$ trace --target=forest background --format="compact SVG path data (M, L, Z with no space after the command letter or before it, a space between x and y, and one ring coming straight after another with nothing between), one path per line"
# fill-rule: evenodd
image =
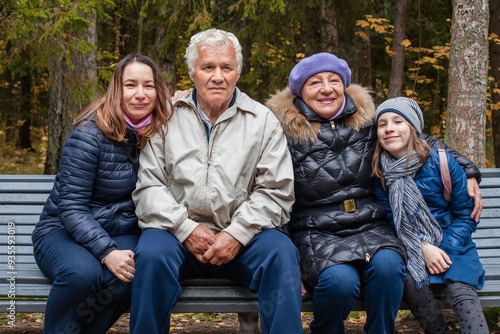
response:
M238 87L255 99L263 102L274 92L287 86L289 72L296 63L305 57L318 52L327 51L347 60L353 73L352 81L372 88L377 105L388 97L403 95L413 98L420 104L425 116L425 132L445 141L470 157L480 167L500 167L500 0L400 0L162 0L49 0L1 0L0 5L0 174L56 174L61 149L77 114L93 99L104 92L116 63L127 53L143 53L154 59L162 69L171 91L192 87L183 58L190 35L207 28L216 27L233 32L243 45L244 65ZM469 76L471 90L464 93L478 100L477 104L462 102L463 98L455 95L453 85L460 81L454 75L461 72ZM468 118L467 126L458 127L451 117ZM467 64L478 62L478 67L463 68ZM469 35L469 40L455 36Z

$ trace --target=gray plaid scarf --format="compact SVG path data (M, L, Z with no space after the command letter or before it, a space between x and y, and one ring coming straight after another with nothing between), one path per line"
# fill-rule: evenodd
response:
M421 243L428 243L437 246L441 243L443 235L439 224L429 210L425 202L421 193L414 182L413 177L423 164L414 150L411 155L397 160L384 151L381 157L381 164L384 171L384 176L389 188L388 195L393 214L393 218L397 234L400 239L407 248L408 256L408 263L407 267L409 272L415 280L417 289L419 289L429 282L421 247Z

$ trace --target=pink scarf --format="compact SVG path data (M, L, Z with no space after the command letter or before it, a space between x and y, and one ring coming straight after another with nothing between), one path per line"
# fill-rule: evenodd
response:
M153 114L151 113L147 116L142 119L136 124L132 123L132 122L123 112L123 116L126 123L135 131L137 136L137 140L140 140L141 136L138 135L138 132L142 130L148 126L152 121Z

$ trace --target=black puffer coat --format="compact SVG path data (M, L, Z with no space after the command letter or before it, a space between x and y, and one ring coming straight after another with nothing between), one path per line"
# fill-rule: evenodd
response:
M53 188L41 214L40 219L33 232L32 237L33 242L50 232L57 229L66 229L75 241L87 248L101 261L110 251L117 249L117 245L111 238L119 235L140 234L134 204L131 195L137 180L137 172L120 144L106 137L93 121L78 125L70 134L63 148L59 168ZM128 127L124 146L138 165L139 151L136 146L137 140L136 133Z
M406 259L406 250L386 220L386 210L381 204L377 203L373 194L373 179L371 175L371 163L377 136L374 121L375 107L368 90L358 85L352 85L345 91L346 104L343 113L333 121L326 120L314 112L299 98L295 99L288 89L279 92L266 103L281 121L288 140L294 166L296 199L288 226L288 231L301 256L301 268L304 281L310 285L316 284L319 274L326 268L336 264L357 261L369 261L379 249L386 248L393 249ZM357 211L353 212L345 212L344 201L354 199ZM443 143L432 140L431 145Z

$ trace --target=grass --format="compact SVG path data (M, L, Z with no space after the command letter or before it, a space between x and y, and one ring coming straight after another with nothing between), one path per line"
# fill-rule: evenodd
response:
M485 315L488 325L488 326L491 331L495 331L500 330L500 308L484 308L483 311Z

